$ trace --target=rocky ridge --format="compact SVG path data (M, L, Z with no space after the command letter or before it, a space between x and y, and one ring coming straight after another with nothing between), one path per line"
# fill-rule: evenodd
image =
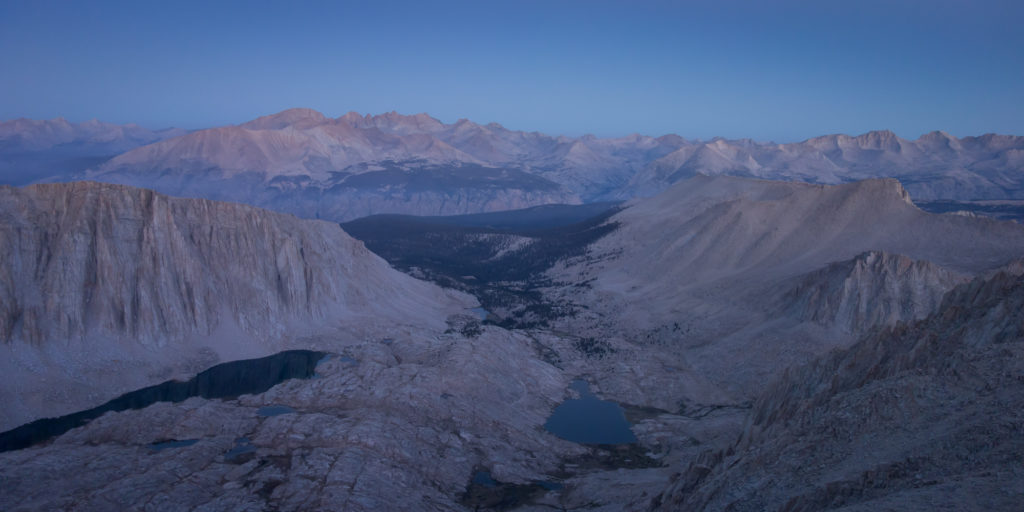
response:
M1020 378L1024 351L1024 282L1018 274L1003 273L956 287L947 295L938 311L920 322L901 324L866 337L852 346L788 372L757 399L743 436L729 449L706 452L675 478L671 487L653 502L657 508L669 510L819 510L826 508L865 510L918 508L1012 510L1020 503L1022 477L1016 461L1022 448L1021 414L1024 392Z
M551 301L575 305L576 315L556 321L557 328L583 336L618 336L640 345L664 347L677 360L732 392L740 402L760 390L760 384L788 366L801 363L828 350L854 342L857 335L877 326L927 315L943 293L966 276L979 276L1024 254L1024 228L1013 222L926 213L914 207L905 191L896 180L873 180L834 186L717 177L695 177L651 199L636 201L608 220L618 224L618 228L589 247L587 255L555 266L548 274L553 282L587 283L587 287L551 287L545 292ZM869 251L882 252L891 256L857 257Z
M965 275L950 271L924 260L913 260L905 256L870 250L850 260L830 264L824 268L805 275L780 301L780 308L787 312L793 312L801 318L827 325L836 325L850 332L858 332L875 326L888 325L920 319L936 310L943 296L956 285L969 280Z
M917 199L1024 199L1024 186L1019 171L1024 164L1024 138L992 134L960 138L936 131L912 141L884 130L856 136L828 135L786 145L746 140L687 140L674 135L655 137L636 135L614 138L552 136L506 129L497 123L479 124L463 119L449 125L424 114L344 115L334 119L309 109L291 109L234 126L209 128L133 149L80 175L65 174L55 179L91 179L144 187L175 195L244 202L306 217L344 221L376 213L447 215L520 208L549 203L579 203L653 195L695 175L726 175L831 184L883 177L898 177Z
M96 401L88 396L123 391L223 359L261 355L279 350L295 339L321 329L383 334L403 327L443 330L445 316L476 301L401 274L330 222L304 220L243 205L168 197L151 191L110 184L79 182L0 189L0 349L5 352L3 364L11 385L3 388L4 425ZM124 377L118 379L94 378L114 368ZM63 377L46 379L47 372Z

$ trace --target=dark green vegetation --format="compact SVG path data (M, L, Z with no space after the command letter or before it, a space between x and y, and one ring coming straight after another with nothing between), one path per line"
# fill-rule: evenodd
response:
M972 201L937 200L933 201L915 201L916 205L923 210L934 213L967 212L982 216L986 216L1004 220L1012 220L1024 223L1024 200L994 200Z
M618 226L608 219L618 211L618 203L597 203L577 206L551 205L516 211L444 217L421 217L402 215L376 215L341 224L342 228L398 269L441 285L466 291L476 296L486 309L501 319L494 323L509 328L545 327L550 319L574 313L568 306L545 301L540 290L555 284L543 274L558 261L585 256L587 246L614 230Z
M141 409L158 402L180 402L192 397L232 399L244 394L256 394L263 393L282 381L294 378L308 378L314 375L315 368L325 353L305 350L293 350L258 359L234 361L214 366L202 372L187 382L169 381L127 393L97 407L56 418L41 419L0 434L0 452L25 448L57 436L99 417L108 412ZM166 447L178 446L171 444ZM163 445L154 447L160 449Z

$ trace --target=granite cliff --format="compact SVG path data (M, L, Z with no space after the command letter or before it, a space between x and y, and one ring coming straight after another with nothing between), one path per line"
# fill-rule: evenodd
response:
M11 385L4 387L5 427L16 421L81 406L117 389L126 390L162 376L178 375L218 360L269 353L316 333L331 331L384 335L405 326L443 330L446 314L472 304L473 300L401 274L330 222L306 220L238 204L169 197L147 190L109 184L78 182L0 189L0 348Z

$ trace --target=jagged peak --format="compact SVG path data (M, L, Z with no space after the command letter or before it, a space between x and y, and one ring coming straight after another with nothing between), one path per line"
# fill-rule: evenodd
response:
M935 130L919 136L919 140L938 139L946 139L944 140L952 139L957 138L944 131L940 130Z
M263 116L242 124L241 127L249 129L280 129L302 121L323 122L328 120L327 116L315 110L307 108L291 108L271 115Z
M862 147L870 149L879 149L889 151L900 151L902 138L901 140L896 134L889 130L879 130L875 131L870 131L864 134L859 135L853 139Z
M365 119L371 122L384 121L393 124L412 124L421 125L425 123L440 125L443 123L426 113L421 113L406 115L393 110L392 111L377 115L373 115L367 114Z
M872 138L893 139L898 137L895 133L888 129L881 130L872 130L859 135L854 138Z
M339 120L350 121L360 121L366 118L370 117L368 113L364 118L364 115L359 113L355 111L349 111L343 115L338 118Z

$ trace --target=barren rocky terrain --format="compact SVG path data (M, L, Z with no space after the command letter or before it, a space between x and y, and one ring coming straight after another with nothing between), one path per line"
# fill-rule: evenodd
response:
M229 203L173 198L131 187L86 182L1 189L4 248L5 412L7 425L91 407L122 393L174 377L186 378L215 363L297 348L326 352L311 379L293 378L253 394L157 403L136 409L112 411L51 439L0 453L0 508L7 510L105 510L115 507L149 510L706 510L934 508L1010 509L1020 498L1019 450L1018 389L1023 228L1015 222L921 211L895 179L830 186L697 176L653 198L614 206L451 219L379 218L351 224L352 231L380 250L386 262L335 225ZM629 424L635 444L584 444L568 441L547 427L560 405L582 400L578 381ZM468 295L399 273L389 263L411 274L478 294L487 311Z
M237 204L168 197L146 190L100 183L78 182L0 189L0 360L5 378L0 397L5 413L0 425L7 428L38 417L87 408L132 389L197 372L221 360L260 356L289 348L295 337L333 329L358 335L394 336L409 330L443 331L445 314L475 305L476 300L400 274L333 223L305 220Z
M793 370L765 390L755 403L741 437L727 449L706 452L673 479L674 484L653 503L664 510L894 510L905 509L962 510L1014 510L1024 498L1019 457L1024 447L1022 367L1024 344L1024 280L1016 273L1002 273L959 286L947 295L940 308L926 319L889 328L866 337L854 345Z

